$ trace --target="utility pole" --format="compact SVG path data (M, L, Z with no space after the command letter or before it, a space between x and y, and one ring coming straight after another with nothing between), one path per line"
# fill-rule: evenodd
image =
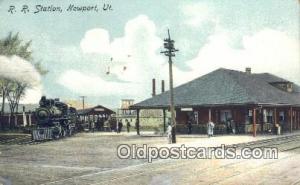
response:
M164 47L166 50L160 52L165 54L165 56L168 56L169 70L169 78L170 94L169 99L170 97L170 105L171 117L172 135L172 143L176 143L176 122L175 117L174 102L173 85L173 81L172 62L172 57L175 57L175 52L180 51L174 48L174 46L175 41L171 39L169 31L169 28L168 30L168 38L164 39Z
M82 97L82 109L86 108L85 107L85 100L86 96L80 96L81 99Z

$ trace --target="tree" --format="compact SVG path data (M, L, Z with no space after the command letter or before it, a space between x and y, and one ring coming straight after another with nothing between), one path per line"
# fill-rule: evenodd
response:
M0 55L3 55L9 57L16 55L32 63L35 68L41 75L45 75L48 71L43 69L40 62L35 62L33 61L32 52L30 49L31 43L31 41L25 42L25 43L19 38L19 34L17 33L13 35L11 31L7 37L2 40L0 40ZM4 78L0 78L0 87L2 99L2 107L1 111L2 115L4 112L5 100L7 99L9 103L11 115L12 115L17 112L20 99L24 96L26 89L30 87L30 85L26 83L10 79Z
M29 41L24 44L22 44L22 40L19 38L19 34L18 33L14 35L13 35L11 31L6 38L2 40L0 40L0 55L9 56L17 55L22 58L28 61L31 61L31 63L33 59L32 56L32 51L28 50L31 45L31 41Z
M0 97L2 97L2 102L1 111L1 115L4 113L5 103L6 96L8 91L9 80L7 79L0 79Z
M20 100L23 95L25 95L25 90L28 86L28 84L15 81L8 83L7 93L6 96L8 100L10 108L12 114L17 113L18 109L18 105Z

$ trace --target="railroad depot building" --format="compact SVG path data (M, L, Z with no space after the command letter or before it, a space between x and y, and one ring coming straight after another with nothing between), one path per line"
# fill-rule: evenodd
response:
M213 121L215 124L214 132L218 134L224 134L232 132L228 128L228 122L235 124L230 124L234 129L234 133L252 133L256 136L256 133L275 133L279 125L282 132L290 132L293 130L300 129L300 87L294 83L269 73L251 73L251 68L246 68L245 72L221 68L175 88L174 89L174 102L176 114L176 130L180 133L187 133L189 119L192 124L192 134L202 133L206 133L208 121ZM167 123L166 112L169 108L169 90L153 97L131 106L131 109L137 110L137 125L139 125L139 114L140 110L149 109L161 109L164 113L164 125ZM139 129L137 131L139 135Z

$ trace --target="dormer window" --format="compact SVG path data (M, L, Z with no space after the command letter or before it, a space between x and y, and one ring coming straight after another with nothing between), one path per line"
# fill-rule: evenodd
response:
M292 92L293 90L293 84L292 83L288 83L287 86L287 90L288 92Z
M271 82L270 84L279 89L287 92L292 92L293 90L293 83L288 81L284 81L282 82Z

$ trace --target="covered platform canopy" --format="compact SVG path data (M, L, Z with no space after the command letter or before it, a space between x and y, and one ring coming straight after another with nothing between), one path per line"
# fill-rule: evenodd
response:
M110 116L115 113L114 111L105 107L101 105L97 105L97 106L89 108L78 110L77 113L81 122L81 124L84 128L86 124L89 129L94 129L92 128L96 127L96 129L101 130L103 127L104 122L109 119Z
M112 110L100 105L97 105L97 106L85 109L81 109L77 111L78 115L80 116L95 115L106 115L104 114L108 115L115 114L114 110L113 112Z

